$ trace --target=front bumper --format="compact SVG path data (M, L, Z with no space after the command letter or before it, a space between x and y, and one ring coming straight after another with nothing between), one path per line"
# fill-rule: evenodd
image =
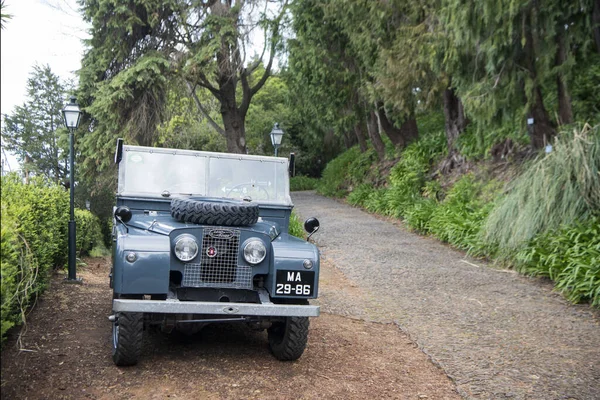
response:
M177 314L199 314L222 315L257 316L280 317L317 317L320 313L320 307L309 305L288 305L268 303L259 304L249 303L229 303L196 301L162 300L145 300L115 299L113 302L113 312L133 312L154 313Z

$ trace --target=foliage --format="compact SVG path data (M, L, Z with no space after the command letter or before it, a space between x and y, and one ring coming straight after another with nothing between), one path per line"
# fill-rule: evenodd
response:
M428 198L422 198L414 202L411 206L407 208L404 214L404 220L408 227L420 233L425 234L430 233L430 222L435 211L438 206L438 202L436 200Z
M355 146L328 163L323 172L322 177L317 186L317 191L325 196L338 197L343 197L348 193L347 189L348 171L352 163L359 158L360 153L359 148Z
M300 219L297 214L293 211L292 212L290 218L289 225L289 229L288 231L290 235L295 236L299 238L304 239L306 238L305 229L304 231L303 225Z
M491 209L495 206L492 200L502 185L493 180L486 183L475 179L472 175L464 175L448 192L444 200L433 211L429 220L425 225L427 231L442 240L475 255L487 254L488 246L481 236L481 230Z
M59 77L53 73L48 65L43 66L35 65L27 81L27 101L21 106L17 106L11 115L5 115L2 137L7 149L17 155L26 170L44 176L49 180L58 183L66 181L68 164L69 146L67 129L65 128L61 111L64 105L63 101L67 91L67 84L61 81Z
M442 131L425 133L420 140L408 146L402 153L400 159L394 166L391 171L389 176L390 188L388 192L385 196L387 200L387 210L386 214L398 217L403 217L408 207L421 197L421 192L427 178L428 173L435 161L444 155L445 145L445 137Z
M25 240L18 233L16 221L6 211L6 205L2 203L1 249L2 255L0 266L1 292L1 300L0 305L1 313L0 320L1 324L0 339L4 340L6 331L24 319L24 311L29 303L31 296L37 291L35 287L38 271L38 264Z
M501 125L493 125L486 128L472 124L459 136L456 142L456 147L462 156L469 160L489 159L491 155L490 151L494 145L501 143L509 139L516 145L521 148L529 143L529 139L524 128L513 122L509 121Z
M551 153L540 156L528 166L526 170L511 184L511 188L488 218L485 229L485 240L498 244L502 254L509 254L536 236L564 225L570 225L581 219L589 219L600 210L600 125L593 128L588 126L572 131L565 131L556 139Z
M343 134L353 126L357 117L351 111L356 101L356 92L355 87L359 85L358 67L354 61L356 57L339 22L332 18L327 18L324 7L326 3L322 0L300 0L294 2L291 7L293 18L292 26L296 34L294 39L288 42L290 56L286 78L291 91L295 96L291 99L293 104L310 123L323 130L331 129L339 135Z
M1 205L2 209L2 265L1 274L2 298L2 335L12 326L21 322L24 318L25 310L35 296L43 291L46 287L50 270L54 267L63 265L67 258L67 230L69 215L69 193L57 185L49 184L39 177L27 185L22 183L16 173L2 177ZM97 219L88 211L76 210L77 232L77 245L81 255L96 247L101 251L103 244Z
M579 121L586 122L593 126L600 123L600 54L591 54L588 58L578 62L574 69L573 76L572 94L573 98L573 111Z
M63 264L66 259L66 250L68 211L69 198L68 193L62 188L56 185L48 185L40 179L35 179L32 184L26 185L21 183L16 173L2 177L2 203L6 206L2 215L13 217L17 224L17 231L27 243L39 264L46 269Z
M90 255L93 249L96 254L104 254L105 247L103 238L100 227L100 222L97 216L96 216L87 210L75 209L75 217L77 234L76 237L76 249L79 256Z
M547 277L555 281L557 289L566 294L568 299L573 302L579 302L583 299L589 299L595 307L600 307L600 217L594 217L587 220L579 221L572 225L549 231L535 237L515 255L517 265L521 271L527 274Z
M297 191L314 190L318 182L316 178L307 177L307 176L298 175L290 178L290 191Z
M443 67L452 78L452 82L463 101L467 114L477 124L488 127L492 124L517 121L523 126L527 117L535 117L535 123L531 130L532 137L541 135L552 136L554 130L546 102L548 95L556 90L565 102L569 104L568 93L557 86L557 81L568 87L573 78L571 72L576 61L575 54L589 54L591 50L591 12L594 2L567 3L560 1L550 1L543 4L526 0L468 1L444 0L438 14L448 41L444 47L444 60Z

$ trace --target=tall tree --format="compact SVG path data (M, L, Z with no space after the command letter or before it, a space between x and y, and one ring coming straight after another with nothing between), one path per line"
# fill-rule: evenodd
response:
M125 2L114 0L83 0L84 17L92 26L89 48L84 57L81 74L82 96L99 132L94 133L92 138L81 143L91 154L97 150L97 135L115 137L122 135L137 143L151 144L156 141L157 134L156 127L162 122L167 88L175 79L183 82L199 114L208 120L213 128L226 139L228 152L246 153L245 118L252 98L261 89L272 72L274 57L280 49L280 26L287 3L264 0L211 0L190 2L183 0L132 0ZM220 104L221 123L216 122L198 93L199 89L208 91ZM252 57L253 42L263 31L264 48L258 56Z
M43 66L35 65L27 83L27 101L21 106L17 106L12 114L5 115L2 136L6 145L6 149L17 155L26 170L40 174L57 183L65 181L68 173L67 166L68 149L67 132L63 122L61 111L64 106L63 102L67 92L67 86L58 76L53 73L48 65Z
M594 0L575 2L560 0L544 2L528 0L496 0L469 1L443 0L439 13L447 40L444 65L451 78L457 93L463 101L467 114L482 126L509 120L518 120L524 125L527 118L533 118L533 124L529 130L532 147L539 148L549 141L556 133L556 122L567 122L572 120L571 102L568 90L569 70L573 65L575 53L587 50L592 39L590 32L592 9ZM558 100L559 121L552 120L548 101L554 94ZM551 93L548 88L556 88L556 92Z

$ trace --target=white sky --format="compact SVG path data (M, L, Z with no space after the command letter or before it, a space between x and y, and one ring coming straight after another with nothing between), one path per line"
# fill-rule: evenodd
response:
M2 114L10 114L16 105L22 105L26 99L26 85L28 77L36 63L41 65L48 64L53 72L64 79L71 79L75 81L76 77L73 72L80 68L84 48L81 40L87 37L86 26L77 10L76 0L5 0L5 12L12 16L0 33L1 44L0 49L1 74L0 89L1 93L0 106ZM16 158L9 156L7 160L13 171L18 168Z

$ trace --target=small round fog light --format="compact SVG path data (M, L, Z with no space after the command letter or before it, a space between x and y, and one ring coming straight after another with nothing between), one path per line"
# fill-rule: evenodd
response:
M312 269L313 265L313 262L311 260L307 259L306 258L303 262L303 265L305 269Z
M130 252L126 254L126 260L131 263L132 263L137 260L137 256L135 252Z

